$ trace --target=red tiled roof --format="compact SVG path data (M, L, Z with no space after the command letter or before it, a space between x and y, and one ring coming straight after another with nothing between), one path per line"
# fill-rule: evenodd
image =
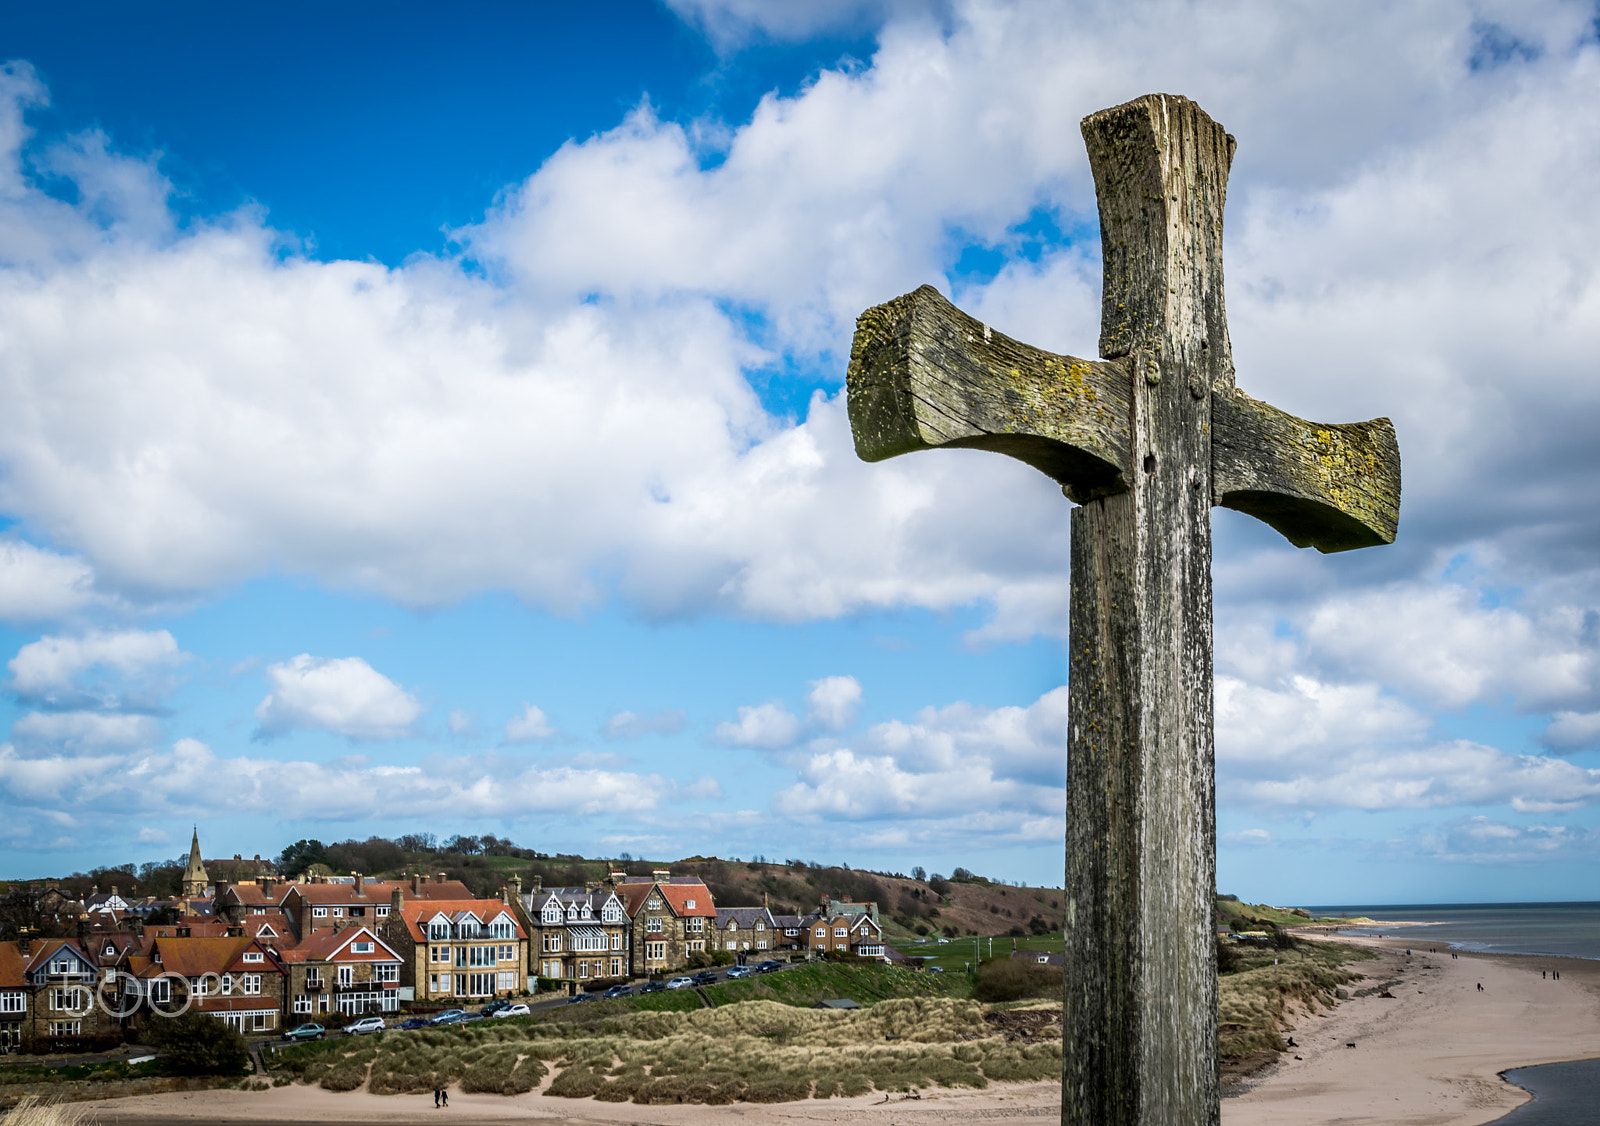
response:
M462 899L458 900L406 902L403 906L399 915L405 922L412 939L416 941L425 941L425 935L422 925L423 920L430 920L441 913L454 920L457 916L471 912L486 926L503 912L510 916L518 938L526 938L526 933L511 906L497 899Z
M399 959L399 955L371 930L364 927L351 927L340 930L326 928L311 931L296 947L279 951L282 961L296 963L330 961L390 961ZM372 954L356 954L348 949L349 944L358 939L375 942L377 946Z
M716 917L716 911L711 894L703 883L689 884L662 885L659 890L677 916L695 916ZM687 906L691 901L695 906Z
M16 942L0 942L0 988L21 988L26 984L24 975L25 961Z
M191 978L205 973L246 972L263 972L276 969L272 962L244 964L240 956L247 950L264 950L256 940L247 936L214 938L160 938L155 945L155 951L160 953L159 969Z
M461 881L421 882L420 891L409 882L365 880L361 894L357 894L355 883L294 883L290 889L307 902L318 905L337 904L387 904L391 902L393 891L397 888L401 889L406 900L467 900L472 898L472 891Z

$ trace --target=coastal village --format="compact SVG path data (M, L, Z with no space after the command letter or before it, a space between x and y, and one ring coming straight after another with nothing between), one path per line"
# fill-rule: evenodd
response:
M509 877L496 898L484 898L442 872L399 880L370 879L360 873L282 878L267 861L204 862L196 832L176 899L139 898L114 885L75 900L52 879L29 885L38 930L0 944L0 1048L33 1052L76 1051L109 1046L133 1036L152 1013L197 1009L244 1033L275 1035L301 1021L343 1022L362 1015L418 1011L654 978L683 969L756 959L805 960L826 957L890 961L901 957L886 945L877 903L825 896L806 914L774 914L767 905L718 905L703 880L657 868L648 875L629 875L619 869L581 886L547 887ZM246 878L214 879L207 868L251 871Z

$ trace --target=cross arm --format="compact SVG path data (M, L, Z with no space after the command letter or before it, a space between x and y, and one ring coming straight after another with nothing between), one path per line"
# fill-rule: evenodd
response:
M1401 487L1399 451L1392 423L1386 418L1351 424L1322 424L1305 421L1236 390L1217 388L1212 395L1212 503L1252 515L1273 527L1298 547L1314 546L1324 554L1394 542L1397 529Z
M1015 341L960 311L929 285L867 311L858 318L847 377L848 407L858 455L869 463L922 448L978 448L1007 454L1039 469L1060 483L1070 498L1079 502L1123 491L1130 447L1130 381L1125 361L1087 360L1047 352Z

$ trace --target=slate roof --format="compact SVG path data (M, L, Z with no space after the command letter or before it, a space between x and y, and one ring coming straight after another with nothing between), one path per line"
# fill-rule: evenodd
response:
M754 930L757 922L763 922L768 929L777 929L776 921L766 907L730 907L716 909L715 913L716 921L715 925L718 930L730 930L730 924L737 924L737 930Z

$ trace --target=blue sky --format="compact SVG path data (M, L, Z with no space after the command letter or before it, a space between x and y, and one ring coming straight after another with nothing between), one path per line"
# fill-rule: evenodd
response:
M6 6L0 34L0 441L0 565L2 876L175 856L195 821L210 853L274 852L297 837L488 830L552 852L785 857L1060 881L1067 502L1032 469L969 450L864 466L853 457L839 386L859 309L931 281L998 329L1058 351L1089 352L1098 326L1098 234L1078 118L1152 89L1189 93L1239 138L1227 212L1228 305L1241 387L1317 420L1394 417L1407 466L1401 541L1382 550L1319 558L1234 513L1216 513L1219 865L1224 890L1284 902L1596 898L1600 636L1594 433L1600 297L1588 258L1600 143L1570 111L1600 86L1593 10L1570 4L1364 6L820 3L678 0L671 4L422 6Z

